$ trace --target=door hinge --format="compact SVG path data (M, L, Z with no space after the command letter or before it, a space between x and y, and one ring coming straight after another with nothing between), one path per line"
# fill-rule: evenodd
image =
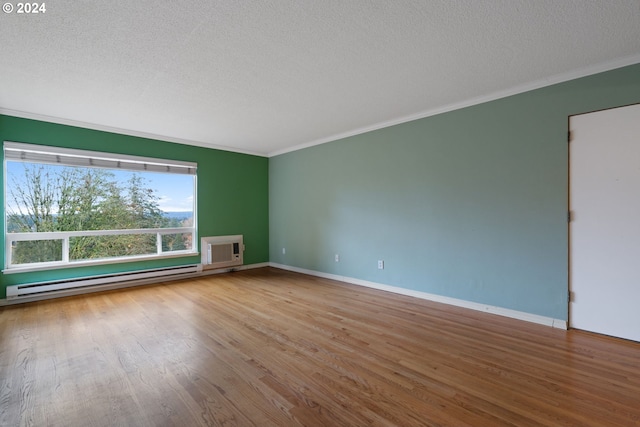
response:
M569 211L567 211L567 222L570 223L572 219L572 213L569 209Z
M572 140L572 133L573 132L569 131L567 133L567 142L571 142Z

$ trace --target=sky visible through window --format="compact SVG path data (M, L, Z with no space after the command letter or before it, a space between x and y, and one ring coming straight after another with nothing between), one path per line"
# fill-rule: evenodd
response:
M194 177L190 175L170 174L151 172L137 172L139 176L143 177L146 183L145 187L153 188L158 199L158 205L161 210L166 213L183 213L185 217L192 215L194 195L193 192L194 187L193 182ZM6 161L6 173L7 185L18 185L25 180L24 171L24 164L20 162ZM135 172L123 170L117 170L109 169L114 175L119 184L126 186L126 183ZM13 208L12 204L13 200L7 195L6 202L9 209ZM49 167L53 170L57 168L61 170L63 166L50 165Z

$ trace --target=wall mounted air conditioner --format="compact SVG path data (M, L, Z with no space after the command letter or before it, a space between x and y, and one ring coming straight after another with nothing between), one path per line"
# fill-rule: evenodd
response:
M212 269L236 266L242 265L244 248L243 241L243 235L232 235L228 236L201 237L202 259L202 264L204 269Z

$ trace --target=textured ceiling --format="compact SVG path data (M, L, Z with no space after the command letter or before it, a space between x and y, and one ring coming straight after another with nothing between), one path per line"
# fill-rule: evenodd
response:
M46 3L46 13L35 15L0 13L0 113L58 121L193 144L268 155L306 146L575 77L640 62L640 0L330 0L124 1L57 0Z

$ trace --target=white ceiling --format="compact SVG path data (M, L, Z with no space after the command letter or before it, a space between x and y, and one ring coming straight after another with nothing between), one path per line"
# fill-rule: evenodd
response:
M243 152L271 155L577 77L640 62L640 0L245 0L203 1L57 0L47 2L44 15L0 14L0 113L30 117Z

